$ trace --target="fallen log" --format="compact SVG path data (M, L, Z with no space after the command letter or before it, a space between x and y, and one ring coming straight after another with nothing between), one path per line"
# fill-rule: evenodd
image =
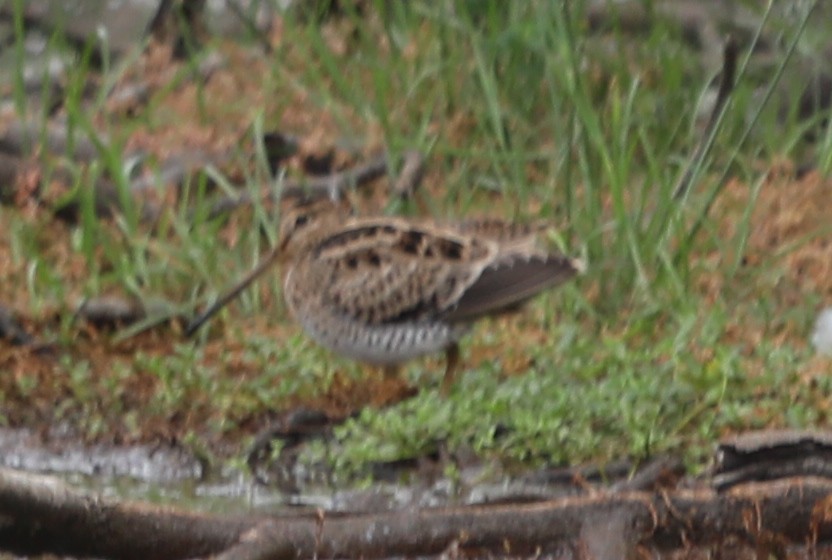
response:
M221 518L201 515L145 504L121 503L70 488L55 478L0 468L0 549L18 554L35 554L48 553L123 559L158 558L181 558L218 553L235 543L242 532L255 522L241 518Z
M727 540L738 541L775 556L792 547L814 548L832 543L832 481L820 478L796 478L738 486L722 494L708 487L655 493L644 492L604 493L535 503L487 505L361 514L337 513L284 517L272 515L216 516L139 503L122 503L69 488L54 479L0 468L0 549L19 554L49 553L110 558L188 558L212 555L226 559L320 557L376 557L437 554L451 547L504 554L571 551L575 557L584 551L605 555L647 550L659 554L692 546L719 546Z

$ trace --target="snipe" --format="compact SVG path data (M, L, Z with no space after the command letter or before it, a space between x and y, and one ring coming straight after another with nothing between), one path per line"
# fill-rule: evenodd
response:
M286 191L281 198L281 223L279 241L272 253L240 283L190 324L186 332L189 336L220 307L237 295L276 260L281 264L284 297L289 310L310 337L323 346L342 355L390 370L407 360L444 350L448 359L442 391L451 388L458 359L458 341L478 318L512 309L546 289L562 284L583 269L580 262L541 248L538 242L543 226L513 224L491 219L448 224L384 216L354 217L348 205L334 193Z

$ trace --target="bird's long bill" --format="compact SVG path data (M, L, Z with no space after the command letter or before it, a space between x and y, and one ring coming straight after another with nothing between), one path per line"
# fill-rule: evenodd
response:
M184 333L186 337L190 337L206 322L223 307L235 298L272 265L281 251L281 246L277 246L250 272L227 292L219 298L211 305L193 319L186 328Z
M545 257L533 257L527 260L517 259L485 270L477 281L472 284L462 296L457 304L445 317L452 321L465 321L511 308L522 303L546 289L554 287L570 279L582 271L583 265L580 261L559 255L549 255Z

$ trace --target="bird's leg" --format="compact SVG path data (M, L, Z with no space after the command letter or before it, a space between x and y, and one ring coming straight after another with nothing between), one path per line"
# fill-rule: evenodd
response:
M445 348L446 368L441 388L442 395L446 396L449 394L455 380L455 376L458 368L460 353L459 346L455 341Z

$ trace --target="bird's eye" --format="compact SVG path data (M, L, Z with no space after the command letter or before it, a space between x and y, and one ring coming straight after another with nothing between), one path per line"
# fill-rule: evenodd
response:
M296 217L295 223L295 227L300 227L305 225L308 221L308 216L303 215Z

